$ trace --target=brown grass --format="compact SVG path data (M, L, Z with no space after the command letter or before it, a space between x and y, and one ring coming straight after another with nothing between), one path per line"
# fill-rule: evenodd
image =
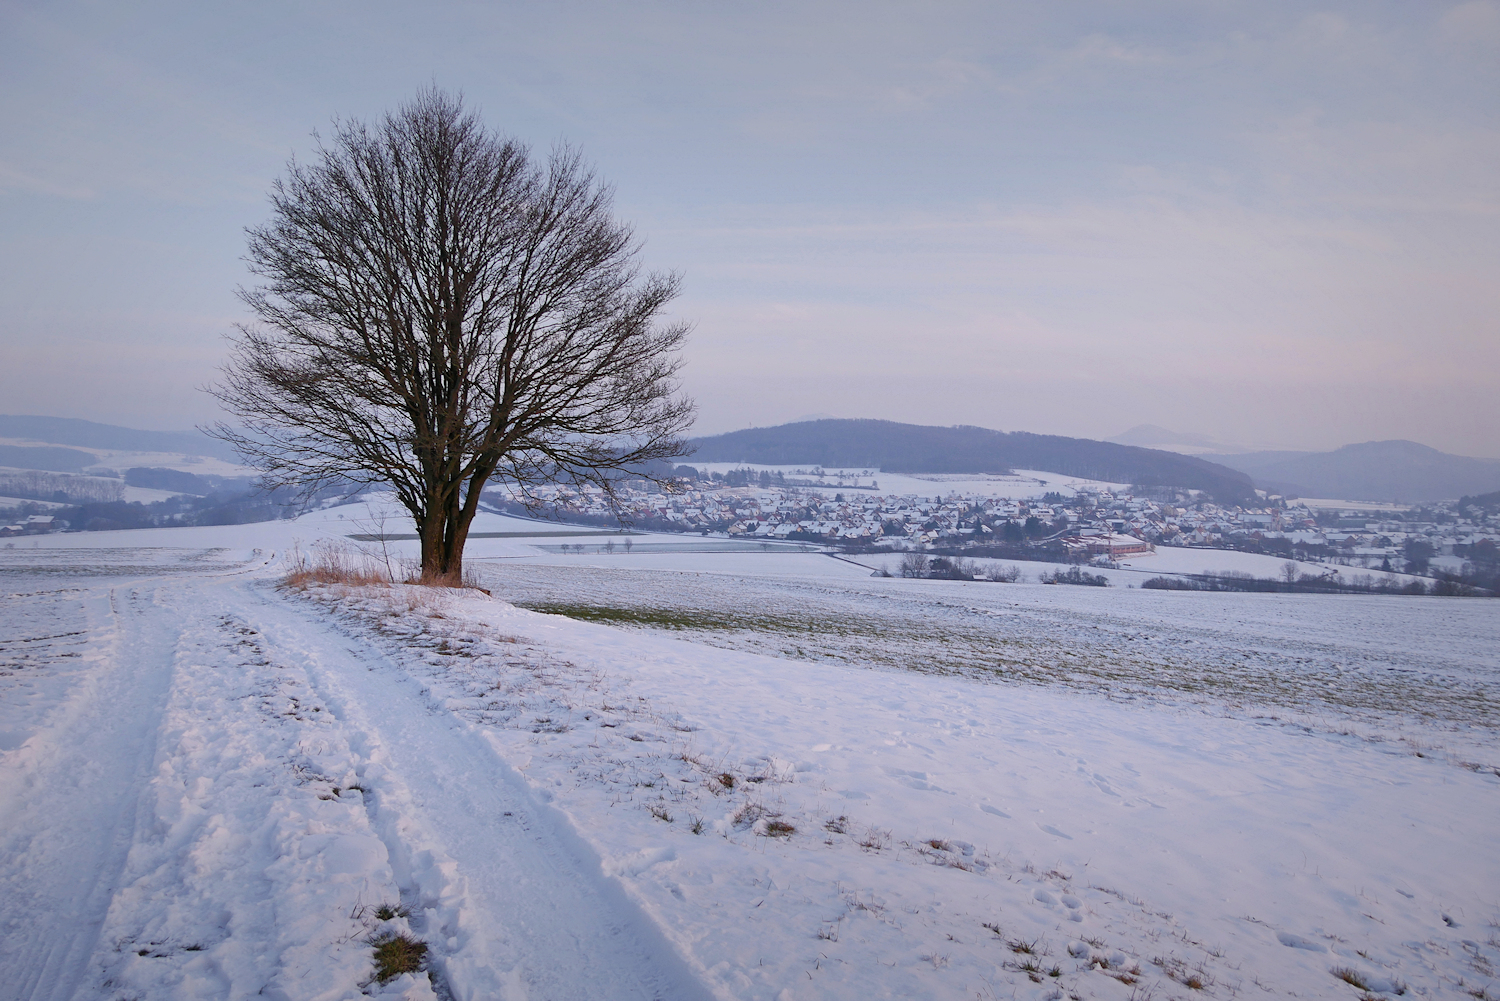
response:
M386 573L371 566L368 562L344 548L333 546L318 546L310 557L297 550L290 556L292 567L284 579L286 586L301 588L316 584L339 584L351 586L386 585L392 582Z
M1357 970L1350 967L1335 967L1329 971L1335 977L1361 990L1368 990L1368 984L1361 973Z
M436 574L422 571L410 561L404 561L393 569L368 556L344 546L323 544L315 547L310 555L295 549L290 557L291 568L284 580L284 585L301 589L316 584L337 584L350 586L387 585L394 582L393 573L402 583L434 588L475 589L489 595L490 591L480 586L478 574L472 567L466 567L461 574Z
M765 808L757 803L747 802L737 811L732 820L732 825L740 830L751 826L763 816L766 812Z
M420 586L478 590L488 595L490 591L480 586L477 572L471 567L465 567L460 574L449 573L445 574L416 570L407 576L404 582Z
M428 947L424 942L399 933L378 938L371 943L374 947L375 977L378 982L384 983L402 974L419 972Z
M777 819L768 822L765 827L766 835L772 837L788 837L796 831L796 827L788 822Z

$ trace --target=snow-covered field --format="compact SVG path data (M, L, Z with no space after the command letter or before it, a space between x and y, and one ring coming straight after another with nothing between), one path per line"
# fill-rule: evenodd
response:
M653 550L575 555L541 550L557 537L476 539L473 564L492 595L404 587L283 589L286 551L366 530L369 514L335 509L293 523L37 537L0 556L0 998L423 998L1094 998L1495 996L1493 964L1500 955L1500 744L1493 691L1500 665L1500 620L1491 601L1405 597L1194 593L870 578L868 568L816 553ZM371 939L399 932L427 944L427 974L372 983ZM480 532L560 530L488 515Z
M800 465L713 462L691 464L702 473L727 473L734 470L777 473L830 495L853 488L872 495L899 496L946 497L950 495L999 497L1014 499L1036 499L1052 491L1070 497L1081 491L1120 491L1129 489L1129 484L1095 480L1052 472L1018 469L1009 474L904 474L865 468L841 468Z

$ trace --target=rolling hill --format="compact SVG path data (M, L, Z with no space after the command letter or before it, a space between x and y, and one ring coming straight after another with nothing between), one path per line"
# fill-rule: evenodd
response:
M1356 500L1419 503L1452 499L1468 494L1482 494L1500 489L1500 460L1455 456L1412 441L1393 440L1347 445L1329 452L1273 451L1211 456L1217 463L1250 475L1259 487L1303 496Z
M1023 468L1146 486L1173 486L1203 490L1223 502L1249 501L1255 494L1249 475L1193 456L1100 441L1020 432L1007 433L973 426L935 427L865 419L828 419L737 431L693 440L698 461L742 462L765 464L818 464L828 467L878 468L891 472L924 473L981 473Z
M195 431L181 432L146 431L76 419L28 415L0 415L0 438L42 443L51 446L69 446L120 451L176 453L217 458L233 462L238 460L232 448L224 443ZM49 466L33 466L29 468L53 468Z

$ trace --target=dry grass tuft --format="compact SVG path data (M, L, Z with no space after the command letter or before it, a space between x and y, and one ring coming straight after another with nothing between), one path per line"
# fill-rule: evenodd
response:
M1333 976L1361 990L1368 990L1369 986L1361 973L1356 969L1349 967L1336 967L1329 970Z
M796 828L793 824L777 819L768 822L765 827L766 835L772 837L787 837L796 832Z
M399 933L385 936L371 942L374 947L375 977L382 984L402 974L419 972L428 947L424 942Z
M732 820L733 826L738 829L743 829L751 826L765 814L765 808L755 803L747 802L737 811Z
M317 546L310 557L295 549L290 558L291 568L283 581L286 586L304 589L315 584L340 584L350 586L385 585L391 583L389 576L381 570L373 567L362 557L343 547L335 546Z

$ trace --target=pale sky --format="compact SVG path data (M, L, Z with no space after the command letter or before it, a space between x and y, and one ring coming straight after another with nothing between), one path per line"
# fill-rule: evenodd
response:
M0 409L174 430L218 416L207 394L231 324L242 318L243 228L266 219L269 184L335 115L371 119L431 83L463 93L492 126L545 150L558 138L577 144L617 189L617 209L645 241L648 265L683 272L686 290L674 310L697 324L683 372L705 434L819 414L1108 437L1144 421L1255 446L1322 448L1371 439L1408 438L1464 455L1500 456L1500 4L1493 2L1178 2L417 4L338 0L241 4L0 2Z

